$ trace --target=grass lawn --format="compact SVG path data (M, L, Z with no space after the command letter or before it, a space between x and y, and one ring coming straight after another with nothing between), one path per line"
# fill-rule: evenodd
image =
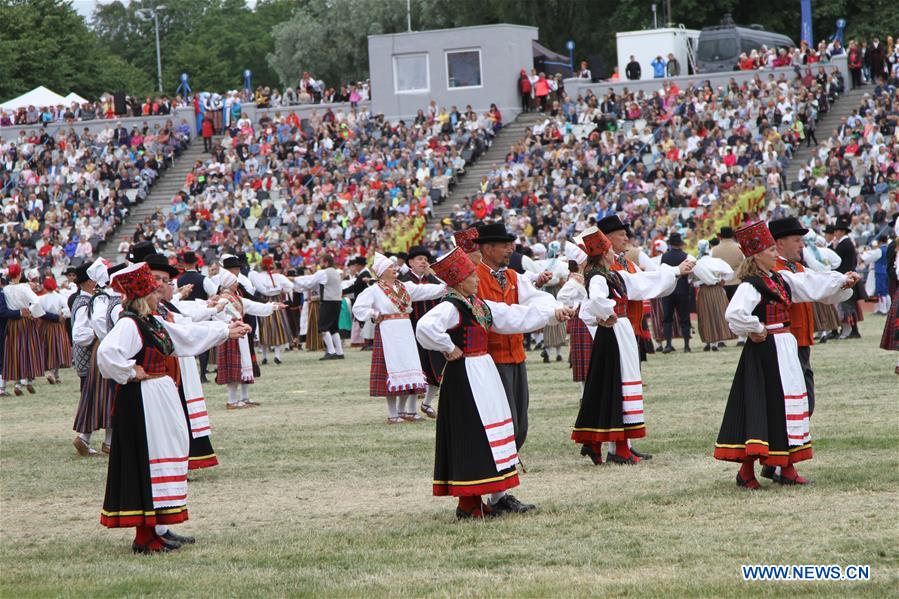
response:
M99 524L107 458L81 459L73 453L71 427L77 400L77 378L65 370L63 386L38 385L38 394L0 400L0 591L3 597L65 596L90 597L153 595L263 597L296 596L623 596L848 595L894 596L899 585L899 403L899 378L893 372L896 355L877 348L884 317L867 316L860 340L827 343L812 350L818 400L812 424L815 458L798 469L816 484L803 488L771 487L752 495L734 486L735 465L715 461L711 455L739 352L733 345L720 353L652 355L644 370L648 434L637 446L656 455L652 461L635 467L593 466L569 439L579 395L565 364L542 365L536 352L529 355L531 429L522 456L529 470L515 494L541 508L535 513L485 522L455 522L453 499L431 497L434 422L387 426L384 402L367 398L370 354L349 349L347 361L319 363L317 354L290 352L282 366L268 365L250 392L261 408L226 412L224 387L205 386L220 466L190 475L190 521L176 529L198 537L198 543L170 555L134 556L129 549L134 530L107 530ZM740 564L870 564L870 582L743 582Z

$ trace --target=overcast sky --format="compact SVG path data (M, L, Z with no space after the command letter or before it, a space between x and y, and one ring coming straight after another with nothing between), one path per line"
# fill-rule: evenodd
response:
M115 0L72 0L72 4L76 11L89 21L95 8L99 4L108 4ZM247 0L247 4L252 7L255 6L256 0ZM130 0L120 0L125 5L129 4ZM161 0L160 0L159 4L165 3ZM170 0L174 2L178 0Z

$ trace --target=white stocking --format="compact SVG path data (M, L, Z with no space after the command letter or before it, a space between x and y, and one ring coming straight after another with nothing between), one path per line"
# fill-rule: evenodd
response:
M168 531L168 527L164 525L156 525L155 528L155 532L157 536L161 536L167 533Z
M322 339L326 347L327 354L334 354L335 350L333 340L329 333L321 333Z
M493 506L506 495L506 491L502 491L497 493L493 493L488 496L488 501L489 505Z
M91 441L91 433L79 433L79 437L83 440L85 444L89 446Z
M439 392L439 386L429 385L423 403L424 406L431 406L433 399Z
M388 413L389 418L397 418L398 416L397 404L398 396L389 396L386 398Z
M281 352L282 346L279 345L274 347L274 355L275 359L280 360L281 358Z
M415 414L417 410L417 394L409 394L406 397L405 405L406 403L406 413L411 414Z
M109 446L111 446L112 436L112 428L106 428L105 431L104 443Z
M262 346L261 348L263 359L266 360L268 359L268 349L266 346Z
M343 355L342 341L340 337L339 333L332 333L331 336L335 351L337 355Z
M228 404L234 405L238 403L238 383L227 383L228 399Z
M249 397L248 393L249 385L246 383L240 383L240 389L241 401L249 401Z

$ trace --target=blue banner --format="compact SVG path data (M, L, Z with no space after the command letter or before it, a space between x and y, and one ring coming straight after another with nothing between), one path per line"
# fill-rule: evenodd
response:
M806 42L809 47L813 47L812 17L811 6L811 0L801 0L801 40Z

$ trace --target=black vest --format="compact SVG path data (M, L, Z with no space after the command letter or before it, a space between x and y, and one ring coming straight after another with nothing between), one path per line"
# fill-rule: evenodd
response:
M203 285L205 277L199 271L191 270L183 273L177 280L178 288L191 283L193 287L190 293L184 300L205 300L209 299Z

